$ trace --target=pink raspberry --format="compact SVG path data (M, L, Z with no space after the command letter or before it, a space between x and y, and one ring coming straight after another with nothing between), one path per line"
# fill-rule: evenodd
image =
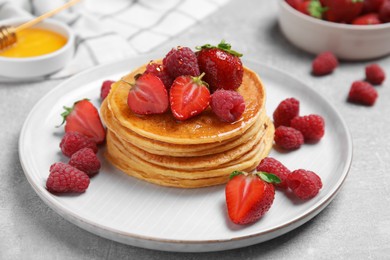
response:
M327 75L328 74L332 73L334 69L338 67L338 61L334 54L330 52L325 52L321 53L316 57L312 63L312 73L317 76Z
M103 82L101 88L101 92L100 97L102 101L107 97L111 89L111 85L116 81L109 80L107 80Z
M288 98L279 103L273 114L274 123L275 127L277 127L281 125L286 126L290 126L290 121L295 117L299 115L299 102L297 99L293 98Z
M167 90L169 90L172 84L174 79L169 75L167 71L162 64L155 63L151 61L146 67L146 68L145 72L154 74L155 75L161 79L163 83Z
M276 128L274 135L274 140L276 145L284 149L289 150L294 150L300 148L300 147L304 142L304 137L301 132L291 127L281 126L280 126Z
M352 103L360 104L369 106L373 106L378 96L378 94L376 90L370 83L362 81L355 81L351 86L348 96L348 101Z
M183 75L198 76L200 75L200 72L198 64L196 55L191 49L187 47L183 47L179 46L179 47L173 49L167 54L163 60L163 65L173 79Z
M385 79L385 73L383 69L377 64L373 64L366 66L365 71L366 76L366 80L370 83L376 85L380 85Z
M325 124L324 120L321 116L313 114L311 114L311 115L295 117L291 122L291 127L296 129L302 133L304 137L304 141L307 142L316 142L320 140L324 135L325 131Z
M63 154L68 157L71 157L74 153L83 148L88 148L92 149L96 154L98 150L97 144L90 138L84 135L77 132L67 132L63 137L59 145Z
M245 103L243 98L238 92L231 90L218 89L212 94L210 104L212 110L222 121L229 122L233 122L239 119L242 115L245 110Z
M98 158L92 149L88 148L83 148L78 151L72 155L69 161L69 165L70 165L84 172L89 176L92 176L96 174L100 170L101 164Z
M85 191L88 187L90 182L88 175L81 171L67 164L60 162L53 164L50 168L50 173L48 178L46 182L46 186L49 192L56 193L74 192L81 193Z
M282 189L286 189L288 188L287 183L287 177L290 173L290 170L280 162L277 160L271 157L267 157L263 159L257 167L256 170L259 171L275 174L277 176L278 176L281 181L280 183L274 185Z
M287 185L298 198L304 200L312 198L317 195L322 187L322 182L320 177L314 172L302 169L299 169L294 171L287 176Z

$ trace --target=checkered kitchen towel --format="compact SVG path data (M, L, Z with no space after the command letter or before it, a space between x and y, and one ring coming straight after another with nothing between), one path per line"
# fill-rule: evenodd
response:
M76 53L74 59L62 70L50 76L51 79L58 79L67 77L85 69L97 65L152 51L164 42L173 37L215 11L230 0L84 0L52 18L66 22L76 32ZM0 0L0 20L18 17L27 17L38 16L63 4L67 0Z

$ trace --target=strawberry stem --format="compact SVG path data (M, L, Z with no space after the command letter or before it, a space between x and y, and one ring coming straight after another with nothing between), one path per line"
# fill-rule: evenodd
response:
M226 52L234 56L238 57L242 57L244 55L240 53L231 49L231 44L225 42L225 40L221 40L221 42L216 46L210 44L206 44L201 46L197 46L196 49L199 50L206 49L210 49L217 48Z
M85 100L89 101L89 99L85 98L86 99L82 99L75 102L74 103L72 107L68 107L64 106L63 107L65 111L62 113L61 114L61 118L62 116L63 120L61 124L54 127L58 128L63 125L66 121L67 116L69 116L74 109L75 105L79 102L83 100Z
M202 74L196 77L191 77L194 83L200 86L203 85L207 87L209 87L208 83L202 80L202 79L205 75L205 72L202 73Z
M244 174L245 176L245 172L239 171L234 171L230 174L229 179L233 179L234 177L240 175L240 174Z
M264 181L270 183L278 184L282 182L281 181L280 178L276 175L271 173L263 172L257 172L254 174L258 176Z
M131 86L132 87L136 86L135 85L135 83L131 83L127 81L122 78L119 80L122 81L127 84ZM135 81L136 80L140 77L138 76L137 78L137 75L141 75L142 74L138 74L134 76Z
M322 19L323 13L327 11L328 9L328 7L324 7L322 6L320 1L318 0L312 0L309 5L308 9L311 16L320 19Z

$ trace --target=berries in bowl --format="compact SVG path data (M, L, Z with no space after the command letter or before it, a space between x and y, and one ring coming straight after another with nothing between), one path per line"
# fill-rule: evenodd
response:
M378 1L358 0L317 0L301 1L279 0L279 22L281 30L288 40L294 45L301 49L314 54L318 54L325 51L330 51L335 54L338 58L346 60L361 60L377 58L390 54L390 26L387 8L390 8L390 1L386 0L380 5L380 9L373 3ZM306 7L300 7L300 3L306 3Z

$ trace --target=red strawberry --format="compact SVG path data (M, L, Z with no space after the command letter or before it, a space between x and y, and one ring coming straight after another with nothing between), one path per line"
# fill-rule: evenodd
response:
M286 0L286 1L289 5L295 9L298 9L298 7L302 2L303 4L304 0Z
M247 224L255 222L263 216L270 208L274 199L275 190L272 182L280 183L280 179L276 175L262 172L253 174L250 174L243 172L236 171L231 174L230 179L225 188L225 196L229 218L236 224Z
M323 13L328 9L323 7L322 6L319 0L308 0L303 2L302 2L298 5L297 10L307 15L320 19L322 19Z
M375 13L379 12L379 11L381 7L385 1L386 0L364 0L363 5L363 13L370 13L375 12Z
M111 85L116 82L111 80L107 80L103 82L101 88L101 92L100 96L101 100L104 100L108 95L111 89Z
M171 110L175 118L179 120L185 120L199 114L208 107L210 100L210 93L206 85L202 80L204 73L202 73L199 77L185 76L181 76L176 78L171 87L170 92L170 100Z
M380 24L381 22L379 19L379 15L376 13L370 13L363 15L356 18L352 21L352 24L355 25L369 25Z
M328 9L324 14L325 19L332 22L345 23L349 23L361 14L363 7L363 0L320 0L322 5Z
M129 92L127 102L129 107L134 113L142 115L155 114L160 114L166 112L169 106L168 95L167 91L163 83L159 77L151 73L145 73L141 75L137 74L135 78L136 80L134 84L131 84L132 87Z
M383 23L387 23L390 22L390 1L388 0L382 5L379 11L379 18Z
M204 81L208 83L212 92L218 89L222 88L228 90L235 90L241 85L243 77L243 66L240 57L243 55L230 49L231 45L222 41L217 46L213 46L208 44L196 48L200 51L196 52L200 71L206 73L204 77Z
M65 111L61 115L64 120L62 124L66 121L65 128L65 132L77 132L91 138L98 144L104 143L105 137L105 130L101 121L98 111L94 105L87 99L83 99L74 103L73 107L64 107Z

